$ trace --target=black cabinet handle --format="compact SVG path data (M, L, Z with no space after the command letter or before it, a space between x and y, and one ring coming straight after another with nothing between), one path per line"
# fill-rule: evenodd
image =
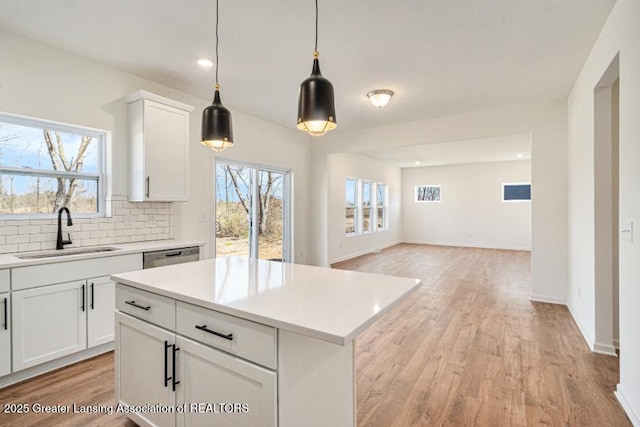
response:
M201 325L203 326L196 325L195 328L206 332L225 339L229 340L233 340L233 333L228 334L226 335L212 330L207 328L207 325Z
M85 292L85 286L83 283L82 288L82 304L81 308L84 313L85 310L85 301L86 297Z
M144 309L142 310L148 311L150 310L151 306L144 306L137 304L136 304L134 300L130 301L125 301L126 304L133 306L137 308Z
M8 328L8 300L6 297L3 299L4 313L4 318L3 327L6 331Z
M91 293L91 301L90 306L91 310L94 310L94 283L91 283L90 287Z
M168 371L168 349L172 347L173 346L167 342L169 341L165 340L164 343L164 376L163 374L164 380L164 388L168 387L168 382L173 378L168 376L167 377Z
M146 196L148 199L150 192L150 179L149 175L146 179Z
M176 392L175 391L176 389L176 385L180 383L180 381L176 381L176 354L180 349L174 344L172 345L173 349L172 372L172 378L171 376L172 382L172 391Z
M177 251L179 252L167 253L166 252L165 257L174 257L182 255L182 251Z

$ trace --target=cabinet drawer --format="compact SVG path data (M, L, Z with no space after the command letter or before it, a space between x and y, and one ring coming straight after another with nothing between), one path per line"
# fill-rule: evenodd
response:
M6 270L0 270L0 292L9 292L10 288L10 273L9 269L4 269Z
M175 302L173 299L135 288L118 283L116 286L116 309L123 312L144 320L170 330L175 330Z
M176 309L177 333L267 367L275 370L277 365L276 348L276 328L260 324L211 310L178 301ZM226 338L219 335L227 336Z

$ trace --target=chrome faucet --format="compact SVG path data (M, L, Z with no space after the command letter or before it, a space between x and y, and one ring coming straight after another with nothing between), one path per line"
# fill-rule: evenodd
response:
M68 233L68 240L63 240L62 235L62 224L61 219L63 211L66 211L67 217L67 226L72 226L73 224L70 213L69 209L66 207L61 207L58 212L58 223L57 238L56 249L59 250L63 249L64 245L73 244L70 237L70 233Z

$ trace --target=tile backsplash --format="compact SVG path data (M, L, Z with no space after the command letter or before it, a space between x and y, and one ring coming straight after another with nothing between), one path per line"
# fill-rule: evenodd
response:
M113 196L107 202L111 207L112 217L90 218L75 218L72 211L73 227L66 227L66 215L63 213L63 239L67 238L69 232L73 243L64 248L114 244L158 240L172 239L174 232L173 221L170 207L172 203L144 202L131 203L127 201L127 196ZM38 219L4 220L0 219L0 254L19 252L55 249L57 236L57 219Z

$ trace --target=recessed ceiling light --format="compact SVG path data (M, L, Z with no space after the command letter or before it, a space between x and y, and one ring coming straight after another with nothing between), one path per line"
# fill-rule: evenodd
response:
M394 94L394 92L390 90L384 89L377 89L379 90L374 90L367 93L367 96L373 105L380 108L385 106L389 101Z
M521 153L519 153L515 156L518 158L522 158L525 156Z
M215 63L211 60L206 58L200 58L197 60L197 64L202 67L205 68L211 68L214 64Z
M415 165L419 165L422 163L420 161L416 161L415 164Z

